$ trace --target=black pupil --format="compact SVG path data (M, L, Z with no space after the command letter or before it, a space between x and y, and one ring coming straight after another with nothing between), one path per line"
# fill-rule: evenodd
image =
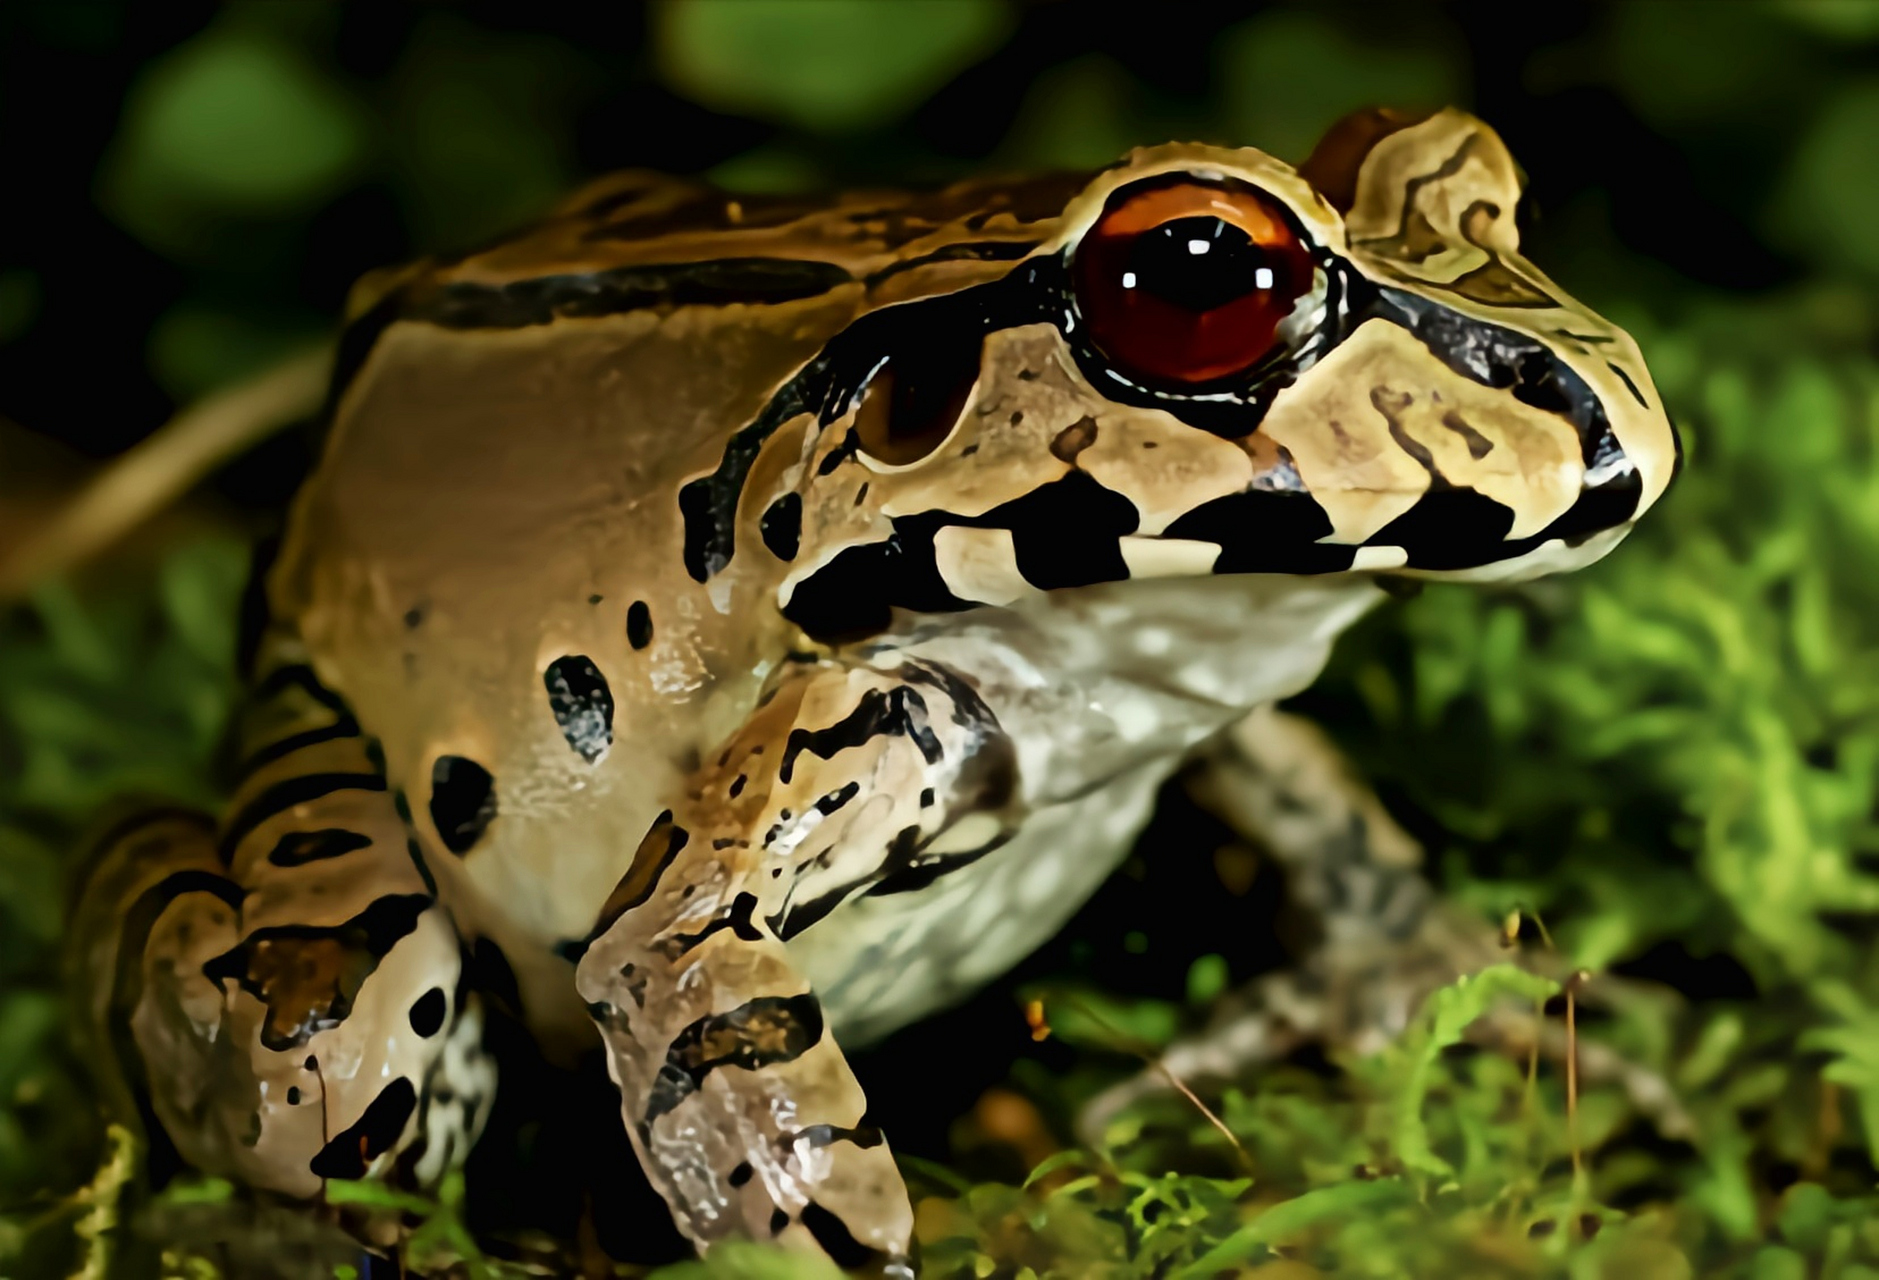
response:
M1197 314L1207 312L1260 290L1274 291L1285 286L1283 261L1276 255L1269 255L1241 229L1216 217L1198 216L1175 219L1141 234L1128 252L1123 287L1143 290L1162 300Z

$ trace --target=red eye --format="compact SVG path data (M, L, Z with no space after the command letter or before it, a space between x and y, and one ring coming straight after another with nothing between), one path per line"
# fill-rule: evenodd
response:
M1078 306L1094 344L1123 371L1150 381L1193 385L1217 381L1249 370L1279 346L1278 326L1314 285L1314 259L1275 200L1247 185L1206 185L1186 179L1170 184L1126 187L1112 196L1102 216L1076 249L1073 270Z

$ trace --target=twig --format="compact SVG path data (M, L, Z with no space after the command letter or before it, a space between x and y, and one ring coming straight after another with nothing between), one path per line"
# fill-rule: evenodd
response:
M217 465L319 407L331 365L331 349L324 344L291 357L253 377L215 393L177 414L150 436L107 465L50 521L0 560L0 600L17 597L45 578L80 564L179 497Z
M1165 1064L1159 1055L1148 1051L1074 995L1065 994L1062 998L1076 1007L1082 1014L1114 1037L1117 1045L1138 1058L1163 1078L1201 1113L1210 1125L1220 1133L1237 1155L1244 1170L1251 1176L1256 1173L1252 1160L1239 1139L1213 1110Z

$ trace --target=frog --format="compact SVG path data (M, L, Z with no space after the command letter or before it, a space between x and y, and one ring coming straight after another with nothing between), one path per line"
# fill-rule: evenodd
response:
M1296 166L1252 148L1186 143L1137 148L1101 171L808 197L739 195L638 171L598 179L533 227L470 252L371 275L356 288L336 354L323 443L252 602L237 784L222 815L158 808L106 832L76 911L72 967L92 1056L123 1068L115 1097L185 1164L290 1202L320 1203L332 1182L376 1177L431 1188L466 1159L501 1083L486 1024L510 1009L551 1056L603 1051L629 1143L689 1241L769 1240L863 1274L911 1276L914 1221L905 1184L846 1053L968 997L1055 934L1126 856L1168 778L1200 759L1259 769L1278 703L1313 682L1338 636L1403 582L1513 583L1593 564L1662 497L1680 461L1678 438L1632 337L1571 298L1520 254L1521 171L1489 124L1450 108L1348 115ZM1385 940L1413 935L1431 897L1375 812L1324 874L1370 876L1357 930Z

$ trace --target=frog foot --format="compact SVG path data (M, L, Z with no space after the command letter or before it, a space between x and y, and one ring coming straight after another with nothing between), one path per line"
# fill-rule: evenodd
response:
M1171 1045L1155 1067L1092 1098L1079 1117L1079 1134L1094 1142L1121 1109L1169 1088L1169 1076L1201 1090L1223 1086L1312 1042L1360 1057L1380 1051L1401 1035L1431 992L1509 957L1499 930L1444 903L1420 871L1421 853L1327 738L1311 723L1268 707L1253 713L1214 743L1188 781L1193 798L1281 866L1292 905L1309 917L1318 942L1291 968L1260 977L1222 1001L1204 1031ZM1668 1081L1607 1047L1578 1039L1580 1078L1617 1083L1667 1137L1686 1136L1691 1124ZM1542 1054L1563 1062L1568 1050L1564 1028L1512 1006L1494 1009L1469 1030L1472 1041L1523 1054L1537 1043ZM1579 991L1587 1005L1624 999L1634 984L1602 977ZM1571 976L1557 956L1545 952L1526 955L1523 964L1562 981Z

